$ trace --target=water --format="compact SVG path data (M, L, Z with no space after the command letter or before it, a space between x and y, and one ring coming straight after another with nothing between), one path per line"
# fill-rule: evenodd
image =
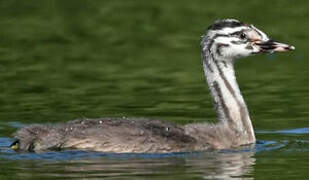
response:
M266 1L200 1L189 2L182 0L176 2L159 0L155 1L121 0L89 2L77 0L71 1L47 1L41 2L29 1L0 1L0 8L0 170L0 179L33 179L37 178L54 179L72 178L81 179L93 178L120 179L308 179L307 170L309 159L309 87L308 54L306 50L308 22L307 1L297 1L275 0L270 4ZM214 152L166 154L105 154L92 152L74 151L38 153L17 153L7 148L13 140L13 132L25 125L36 123L49 123L62 122L78 118L117 117L136 117L157 118L181 124L206 121L214 123L216 119L203 75L200 57L199 39L206 27L217 18L234 17L256 25L274 38L296 46L296 51L291 53L264 55L246 58L237 62L237 74L239 83L247 102L258 140L257 146Z

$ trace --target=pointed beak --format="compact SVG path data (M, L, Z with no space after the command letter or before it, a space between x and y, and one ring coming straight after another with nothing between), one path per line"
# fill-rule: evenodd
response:
M273 40L269 40L267 41L255 41L254 44L258 46L260 48L260 52L283 52L288 51L295 50L295 47L287 44L277 42Z

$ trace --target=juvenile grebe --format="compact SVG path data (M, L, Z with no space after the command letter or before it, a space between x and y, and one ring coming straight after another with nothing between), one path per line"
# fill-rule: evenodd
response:
M226 149L248 144L252 144L256 142L254 131L245 102L242 96L235 78L234 67L234 61L239 58L266 52L282 52L296 49L293 46L273 41L264 33L252 25L246 24L234 19L227 19L223 20L219 20L209 27L206 34L201 41L203 64L204 70L216 110L218 114L219 122L215 124L199 123L190 124L183 126L155 120L151 120L119 118L86 119L73 121L51 125L31 125L18 130L15 136L17 140L12 144L12 148L21 150L36 151L70 149L80 149L105 152L113 152L122 153L126 152L143 153L156 153L198 151L210 149Z

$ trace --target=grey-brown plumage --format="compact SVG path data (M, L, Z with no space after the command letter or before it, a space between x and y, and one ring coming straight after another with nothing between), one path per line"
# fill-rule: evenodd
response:
M36 151L71 149L80 149L107 152L146 152L151 153L197 151L208 149L213 149L232 148L234 143L229 137L236 137L233 131L228 130L224 130L224 126L200 124L193 124L182 126L162 121L156 120L121 118L106 118L102 119L88 119L71 121L64 123L44 125L33 125L25 127L17 131L15 138L19 140L19 150ZM218 143L212 143L224 141L224 147ZM208 133L203 133L206 129Z
M23 128L17 132L16 137L19 141L19 149L34 151L48 150L73 149L85 149L97 151L112 152L170 152L175 150L180 151L187 151L196 141L193 137L186 135L183 127L168 123L154 120L119 118L105 118L103 119L88 119L71 121L66 123L62 123L50 125L33 125Z
M33 151L55 150L68 149L80 149L107 152L161 153L168 152L200 151L210 149L227 149L247 144L251 144L255 143L255 136L248 110L237 83L234 71L234 59L264 52L269 52L294 50L295 48L286 44L276 42L268 38L267 35L252 25L245 24L233 19L225 19L227 20L216 21L208 30L201 43L202 51L203 65L208 84L219 119L218 124L209 124L205 123L197 124L190 124L183 126L161 121L155 120L120 118L87 119L81 120L77 120L64 123L45 125L33 125L20 129L15 136L17 140L13 145L14 149Z

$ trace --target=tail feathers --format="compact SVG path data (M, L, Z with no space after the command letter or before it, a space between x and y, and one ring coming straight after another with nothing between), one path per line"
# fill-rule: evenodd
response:
M62 136L59 131L51 127L42 125L31 125L33 126L28 126L18 130L15 136L16 140L12 143L11 148L16 150L29 151L38 151L50 149L55 149L53 150L60 148L62 139L63 139Z

